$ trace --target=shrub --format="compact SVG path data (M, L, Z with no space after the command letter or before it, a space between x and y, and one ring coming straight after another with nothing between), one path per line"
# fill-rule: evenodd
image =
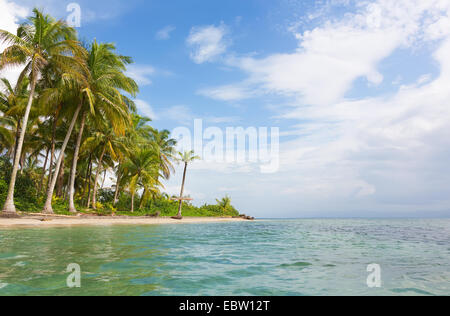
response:
M15 190L14 199L16 206L19 210L26 211L32 211L37 209L37 195L36 184L31 176L26 172L21 172L19 171L17 175ZM3 156L4 157L0 157L0 203L2 207L6 197L8 188L12 170L12 165L8 158Z
M104 190L99 190L98 197L98 201L102 203L103 204L109 203L113 203L114 201L114 197L115 193L113 190L109 189L102 189Z
M4 179L0 179L0 207L2 207L6 199L8 189L8 185Z

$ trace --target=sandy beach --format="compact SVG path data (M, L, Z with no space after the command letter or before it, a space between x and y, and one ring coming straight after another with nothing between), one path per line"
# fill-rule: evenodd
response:
M96 216L82 217L33 216L32 216L24 216L17 219L12 219L0 218L0 228L54 227L77 226L99 226L122 225L152 225L175 224L189 224L210 223L233 222L242 222L246 220L235 218L187 217L182 220L176 220L164 217L159 218L141 217L100 217Z

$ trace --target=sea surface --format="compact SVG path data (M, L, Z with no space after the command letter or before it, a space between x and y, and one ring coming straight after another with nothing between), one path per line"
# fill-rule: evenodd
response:
M147 226L125 226L25 229L0 229L0 295L181 295L270 296L295 295L450 295L450 220L307 220L263 220L252 222ZM67 266L72 263L79 264L81 271L81 288L68 288L66 280L72 272L67 272ZM367 270L369 264L378 264L380 268L381 288L368 288L367 280L370 274Z

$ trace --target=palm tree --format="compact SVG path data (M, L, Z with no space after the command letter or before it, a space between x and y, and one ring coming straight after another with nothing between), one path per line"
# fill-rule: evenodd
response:
M174 157L175 153L175 147L177 143L175 139L170 138L170 131L166 130L160 131L153 129L152 134L152 140L156 146L160 159L160 167L163 173L165 179L168 180L170 176L174 171L174 167L171 161Z
M92 197L92 207L96 210L96 199L100 174L103 173L104 161L107 154L112 160L116 160L125 150L124 145L122 140L122 136L116 134L112 126L107 123L109 122L104 122L102 126L90 137L87 138L84 145L84 150L95 151L99 154L98 158L97 167Z
M219 207L221 207L224 212L225 212L231 208L232 207L231 203L231 199L228 195L220 200L216 199L216 203L217 202Z
M129 121L129 108L134 109L134 103L119 92L124 91L134 96L138 91L138 87L135 81L125 75L126 65L131 63L131 58L118 55L114 52L115 46L111 44L98 44L95 40L88 50L88 53L86 62L89 73L87 85L84 89L92 101L87 109L82 109L82 116L72 164L69 188L69 212L76 212L74 201L75 187L75 180L78 158L86 120L88 114L105 117L111 122L113 122L113 129L118 134L123 134L126 126ZM94 187L93 202L96 198L97 183L95 181ZM95 202L92 206L96 207Z
M154 149L152 148L141 148L137 147L131 151L128 158L123 165L123 174L124 182L128 183L128 188L130 192L132 199L131 212L134 212L134 204L135 196L138 186L143 189L142 199L139 208L142 208L144 201L148 198L150 194L154 194L159 192L158 187L162 187L162 184L158 181L159 173L159 159Z
M0 30L0 41L9 45L1 55L0 70L8 66L26 65L19 77L19 82L29 75L30 83L30 92L22 123L22 128L19 139L16 152L6 201L2 211L4 215L11 216L17 216L16 209L14 203L14 192L17 173L30 112L35 95L36 83L43 69L48 63L52 62L61 69L65 69L71 61L71 56L76 50L77 44L75 40L76 36L76 31L61 21L57 21L48 15L45 15L37 9L33 9L33 16L29 18L27 22L19 27L16 35L4 30Z
M43 213L49 214L53 214L52 201L54 192L58 179L65 155L65 151L67 147L79 115L82 105L82 101L78 102L78 105L76 105L78 99L69 98L66 101L65 105L70 105L69 109L76 107L75 111L72 116L71 122L69 126L64 140L61 148L59 157L56 163L55 169L51 178L50 184L47 191L47 196L43 211Z
M14 142L14 138L9 129L2 126L0 126L0 154L1 154L6 150L7 150L12 147Z
M3 132L0 134L5 139L5 143L8 147L9 154L14 158L16 152L21 129L19 124L24 113L28 98L28 80L25 79L14 86L5 78L0 79L0 83L3 88L0 92L0 111L2 115L0 118L0 122L3 126L2 128Z
M52 127L50 120L46 120L39 124L38 125L36 133L33 140L35 151L38 156L41 155L42 150L46 154L42 155L44 158L44 163L42 168L42 172L40 178L38 190L38 194L39 196L42 192L44 181L47 171L47 167L52 146L52 140L50 136L52 135Z
M124 155L118 157L118 164L116 168L116 182L115 189L114 200L113 204L116 205L118 203L119 191L122 180L123 174L123 164L126 158L130 153L137 145L142 147L151 145L151 136L154 130L147 124L151 121L149 118L143 117L137 114L131 114L131 119L132 125L127 128L126 132L126 136L122 139L123 141Z
M195 155L194 151L187 151L183 153L179 152L179 161L183 162L184 164L184 168L183 177L180 196L179 206L178 213L175 219L182 219L182 208L184 191L186 176L188 164L193 162L193 161L201 159L199 156L195 156Z

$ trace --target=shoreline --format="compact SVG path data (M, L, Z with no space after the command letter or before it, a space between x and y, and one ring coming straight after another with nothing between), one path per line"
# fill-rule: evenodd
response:
M186 224L220 223L239 222L247 222L248 220L237 218L205 217L186 217L181 220L176 220L169 217L161 217L157 218L145 217L103 217L99 216L79 217L44 216L32 216L28 215L20 218L11 219L5 218L0 218L0 229L11 228L44 228L61 227L84 226L103 226L124 225L143 226L147 225Z

